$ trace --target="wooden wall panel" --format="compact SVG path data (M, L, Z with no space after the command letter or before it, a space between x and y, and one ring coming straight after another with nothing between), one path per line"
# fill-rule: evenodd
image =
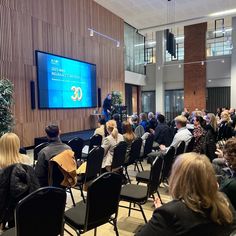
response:
M89 116L94 109L67 109L47 110L31 109L30 92L30 80L37 82L36 75L35 54L35 50L39 50L60 55L90 62L97 64L97 87L102 88L102 99L109 92L113 90L120 90L124 95L124 58L123 53L124 31L124 24L123 20L91 0L0 0L0 75L13 80L15 92L14 91L15 103L13 109L15 120L15 132L19 135L23 146L33 146L35 137L44 136L44 127L50 123L55 123L59 124L62 132L69 132L79 130L90 129ZM93 28L98 31L120 41L121 47L117 48L116 43L99 36L90 37L88 28Z

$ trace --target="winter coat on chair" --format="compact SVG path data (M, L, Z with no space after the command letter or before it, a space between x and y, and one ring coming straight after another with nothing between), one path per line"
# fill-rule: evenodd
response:
M22 164L14 164L0 170L0 224L3 224L3 226L8 222L12 226L14 226L14 211L17 204L20 200L29 194L33 192L39 188L38 180L34 172L34 170L31 166Z

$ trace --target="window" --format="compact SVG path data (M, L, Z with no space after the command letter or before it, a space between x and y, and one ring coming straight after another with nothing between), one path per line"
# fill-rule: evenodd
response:
M168 121L172 121L176 116L180 115L184 108L184 91L182 90L166 90L165 93L165 112L166 120Z
M154 114L156 109L155 98L155 91L142 91L142 112L154 112Z
M129 71L134 72L141 74L144 74L145 70L144 69L144 49L145 37L137 32L137 29L133 27L126 23L125 24L124 34L125 50L125 69Z

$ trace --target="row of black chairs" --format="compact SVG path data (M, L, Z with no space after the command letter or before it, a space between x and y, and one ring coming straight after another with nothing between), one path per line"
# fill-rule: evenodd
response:
M85 204L82 200L74 207L66 211L65 212L66 198L66 193L62 188L48 187L42 188L29 195L20 201L17 206L15 212L15 221L16 227L6 231L1 235L6 236L53 236L64 235L64 223L66 223L76 231L77 235L84 233L94 228L96 236L96 228L101 225L109 222L113 224L116 235L118 235L117 222L117 218L121 186L121 178L118 174L112 173L104 173L92 182L88 188L87 195L87 200Z
M69 145L75 154L76 161L77 160L81 160L83 156L84 159L86 159L87 155L82 155L82 149L83 151L84 144L84 140L78 137L72 138L74 139L69 140L67 144ZM97 134L95 135L94 135L90 138L89 143L88 152L89 152L94 148L92 147L101 146L102 140L102 136L98 134ZM46 142L45 142L38 145L34 148L34 159L33 166L35 166L35 164L38 158L38 153L45 147L50 143Z
M33 235L37 236L41 235L48 236L52 236L63 235L64 222L76 231L77 235L82 234L94 228L96 236L96 228L108 222L114 225L114 230L117 236L118 235L117 220L118 210L120 201L126 201L130 203L129 216L131 212L131 209L136 210L140 209L131 208L132 203L136 204L139 206L144 218L145 222L147 222L142 206L150 196L154 196L159 184L163 160L162 158L156 158L151 168L150 180L147 186L145 186L130 184L122 186L122 179L120 175L116 173L108 172L101 175L94 180L88 185L86 202L82 201L78 203L73 207L64 213L66 201L66 194L64 189L52 187L48 187L40 189L20 201L16 208L15 217L16 227L3 233L3 236L10 236L14 235L19 236L29 236ZM96 147L97 151L102 147Z

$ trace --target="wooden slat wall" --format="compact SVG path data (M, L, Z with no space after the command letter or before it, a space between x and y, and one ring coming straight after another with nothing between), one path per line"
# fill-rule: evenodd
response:
M15 132L19 135L23 146L30 146L34 144L34 137L44 136L44 127L51 122L57 122L60 126L63 133L72 131L89 129L89 119L92 109L44 110L31 110L30 91L30 80L37 82L35 62L34 54L35 50L39 50L61 55L93 63L97 65L97 86L101 88L103 99L111 90L120 90L124 93L124 58L123 54L124 28L124 24L123 20L91 0L0 0L0 75L4 76L13 81L15 89L15 104L13 109L16 121ZM120 41L121 47L117 48L115 43L98 36L90 37L88 28L92 28Z

